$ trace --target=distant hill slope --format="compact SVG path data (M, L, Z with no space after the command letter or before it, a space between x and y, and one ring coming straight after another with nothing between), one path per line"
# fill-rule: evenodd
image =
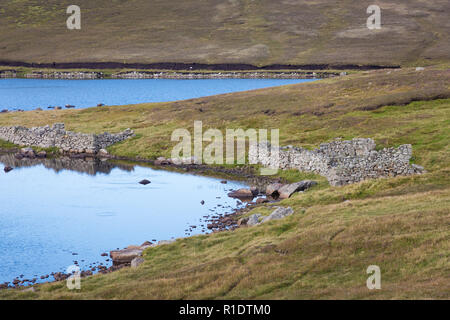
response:
M151 0L69 0L3 0L0 4L0 61L53 62L118 62L135 63L176 62L217 64L222 63L244 63L256 65L284 64L307 65L323 64L336 65L399 65L426 64L450 60L449 16L450 4L448 0L339 1L319 0L284 0L280 1L266 0ZM66 7L75 3L82 8L82 29L69 31L66 27ZM381 6L382 14L382 30L370 30L366 28L367 7L374 2Z

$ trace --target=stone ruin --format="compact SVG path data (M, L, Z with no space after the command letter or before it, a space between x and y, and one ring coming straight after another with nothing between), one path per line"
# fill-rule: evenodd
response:
M56 123L51 127L48 125L41 127L28 128L20 126L0 127L0 139L13 143L20 146L33 146L45 148L57 147L65 152L84 153L88 153L95 154L100 150L118 142L120 142L134 136L134 132L129 129L117 134L111 134L106 132L101 134L89 134L66 131L64 123Z
M252 164L261 164L267 167L285 169L296 169L300 171L312 172L326 177L331 185L338 186L359 182L369 178L391 177L402 175L407 175L420 174L425 172L424 168L414 164L410 164L410 159L412 155L412 146L408 144L399 146L398 148L385 148L379 151L375 150L376 145L373 139L356 138L349 141L345 141L338 139L332 142L321 144L318 149L310 150L304 148L288 146L279 148L279 167L270 153L271 146L268 142L259 144L256 148L250 148L249 155L249 162Z

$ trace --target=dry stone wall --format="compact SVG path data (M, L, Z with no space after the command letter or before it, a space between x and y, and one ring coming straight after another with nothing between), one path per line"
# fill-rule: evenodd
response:
M251 148L249 154L249 162L253 164L261 164L267 167L285 169L296 169L300 171L313 172L326 177L331 185L338 186L358 182L369 178L390 177L401 175L406 175L419 174L424 172L424 168L409 162L412 155L412 149L411 145L402 145L397 148L387 148L377 151L375 142L371 139L357 138L349 141L345 141L338 139L332 142L321 144L319 148L314 150L289 146L279 148L279 167L270 153L270 145L267 143L258 144L258 148Z
M97 153L100 149L104 149L113 144L132 137L134 134L133 130L127 129L121 133L111 134L106 132L101 134L89 134L66 131L64 123L57 123L50 127L49 125L42 127L27 128L22 126L0 127L0 139L22 146L34 146L46 148L55 147L59 148L66 152L87 153Z

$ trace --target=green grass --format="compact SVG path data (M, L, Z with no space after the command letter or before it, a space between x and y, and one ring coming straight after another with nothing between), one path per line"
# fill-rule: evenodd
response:
M148 157L171 153L170 133L174 128L192 127L194 120L203 120L205 127L231 128L242 127L280 128L281 143L312 148L335 138L373 137L380 148L409 143L413 146L413 162L425 167L427 173L421 175L369 180L341 187L331 187L324 178L291 170L278 173L280 177L292 182L306 178L318 180L319 184L306 192L297 194L276 205L293 207L295 214L282 220L269 222L255 227L181 239L172 244L149 249L145 253L145 263L136 269L126 269L107 275L98 275L83 279L81 291L68 291L63 283L38 285L35 293L23 293L18 290L0 291L0 299L449 299L450 231L448 224L450 217L450 169L448 160L450 156L450 99L431 99L436 95L448 95L449 71L436 66L423 72L407 69L389 73L385 70L352 75L344 78L176 102L75 110L0 114L0 125L20 124L30 126L64 122L70 129L85 132L119 131L131 126L140 136L110 148L115 154ZM382 273L382 290L371 291L366 288L367 266L379 265ZM274 207L265 203L246 214L269 214ZM427 94L431 96L423 101L413 101ZM266 109L274 110L273 115L264 113ZM406 97L413 102L404 104ZM204 112L197 111L200 105Z
M0 138L0 149L8 149L17 148L18 146L14 144L7 141L1 140Z

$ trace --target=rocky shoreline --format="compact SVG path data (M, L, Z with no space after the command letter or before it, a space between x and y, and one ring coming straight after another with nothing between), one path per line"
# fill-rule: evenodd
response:
M24 73L14 69L0 70L0 78L14 78L37 79L75 79L80 80L85 79L89 80L98 79L320 79L346 75L346 72L312 71L244 71L203 72L197 71L122 71L109 74L99 71L35 71Z
M251 167L233 168L229 169L210 167L206 165L188 164L176 164L172 161L161 157L155 160L143 159L133 159L114 156L107 153L101 153L93 154L84 152L80 153L76 150L64 151L55 158L44 151L37 151L29 147L9 149L0 149L0 156L5 165L5 174L17 167L34 165L42 162L46 167L58 170L67 166L77 165L76 171L91 173L92 168L77 162L88 160L92 162L97 160L100 165L105 166L106 160L120 160L147 163L163 169L171 169L207 175L214 173L221 176L225 175L233 178L238 177L245 180L252 185L257 185L261 188L275 181L266 177L259 177L253 173ZM133 245L120 250L119 248L108 253L102 253L101 256L107 259L103 262L97 261L89 264L89 268L80 271L80 277L86 277L98 273L104 274L118 270L125 267L136 267L144 261L141 257L143 251L147 248L170 243L176 239L158 241L154 240L148 241L139 246ZM239 198L243 207L233 209L230 213L222 214L215 212L203 217L204 226L191 226L186 231L186 236L190 236L189 230L202 227L202 232L217 232L239 228L236 218L263 202L251 200L264 194L259 192L253 198ZM66 280L70 275L63 272L54 272L28 279L20 275L8 282L0 284L0 289L14 288L20 290L28 290L40 282L53 282ZM74 265L79 265L79 261L74 260ZM228 180L222 180L222 184L226 184ZM106 164L105 170L111 170ZM273 197L272 202L278 201Z
M143 158L131 159L108 154L106 150L96 153L87 152L83 149L60 149L61 156L71 159L105 159L120 160L147 163L163 169L171 169L207 175L224 175L246 180L251 187L237 190L229 190L228 196L240 200L237 208L226 214L213 213L203 217L203 225L193 225L185 230L185 236L189 236L192 231L198 227L204 232L210 231L214 233L238 228L244 226L254 226L271 220L282 219L294 213L291 208L276 207L270 215L264 217L259 214L254 214L250 217L240 218L244 214L258 206L267 203L268 207L282 199L286 199L296 192L303 192L315 185L315 181L306 180L293 183L284 183L281 179L256 175L251 166L244 166L236 168L214 167L202 164L196 164L195 161L181 162L162 157L152 160ZM296 161L291 162L309 172L316 164L319 169L328 170L323 164L338 163L359 163L361 156L365 165L373 157L376 161L381 161L372 139L356 139L349 141L343 141L339 140L323 145L317 150L312 151L289 147L280 149L282 164L291 163L290 158L294 157ZM110 251L108 261L112 261L112 266L98 265L82 271L81 276L91 276L94 272L105 273L112 272L124 267L136 267L144 262L142 256L144 249L170 243L177 239L158 241L147 241L140 246L134 245ZM398 174L413 174L417 172L408 172L410 167L409 160L411 156L412 149L410 145L405 145L395 149L384 149L379 151L383 158L389 171L396 173L390 169L400 167ZM14 158L19 161L30 159L44 159L48 157L44 151L36 152L31 147L7 150L15 153ZM41 280L49 279L51 275L57 282L65 279L71 275L58 272L47 275L41 276ZM11 284L16 288L22 287L25 283L34 284L38 279L26 279L20 280L18 276ZM262 158L265 154L253 155L261 164L270 165L270 159ZM381 168L381 172L376 171L377 176L385 176L386 170L381 162L377 162L375 169ZM13 162L3 169L6 173L14 169ZM295 157L303 157L307 155L305 165ZM10 283L0 284L0 289L10 288ZM349 180L345 183L359 182L359 178L354 181ZM323 155L335 157L331 161ZM422 173L423 169L418 167L418 173ZM222 180L222 184L226 184L227 180Z

